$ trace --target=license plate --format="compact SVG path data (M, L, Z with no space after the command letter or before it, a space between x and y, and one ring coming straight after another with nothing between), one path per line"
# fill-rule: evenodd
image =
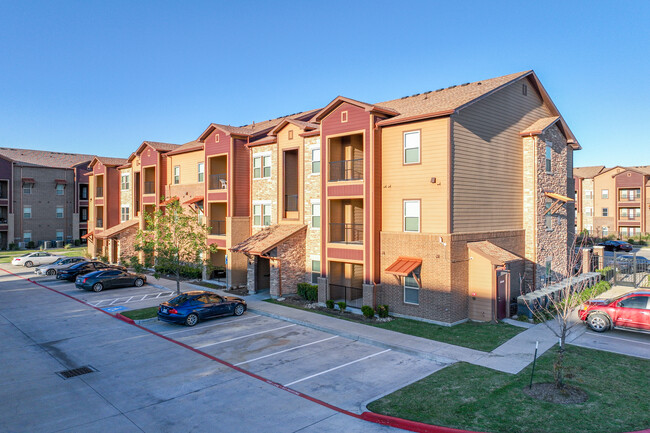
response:
M167 308L163 307L161 309L162 314L163 313L167 313Z

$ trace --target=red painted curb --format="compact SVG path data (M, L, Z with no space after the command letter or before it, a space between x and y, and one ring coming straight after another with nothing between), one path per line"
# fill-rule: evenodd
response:
M399 428L405 430L421 433L478 433L464 430L440 426L437 426L423 423L371 412L365 412L361 414L361 419L378 424Z
M118 319L130 324L135 324L135 321L132 319L125 316L120 313L116 313L115 316Z

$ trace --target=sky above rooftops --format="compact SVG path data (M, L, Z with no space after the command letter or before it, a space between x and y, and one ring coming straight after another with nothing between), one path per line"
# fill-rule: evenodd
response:
M575 153L575 166L650 164L650 142L643 130L650 117L650 87L646 81L650 71L649 42L650 1L634 1L617 3L594 1L499 2L473 1L437 2L351 1L305 2L112 1L107 2L3 0L0 23L0 146L127 157L145 140L182 144L197 138L211 122L238 126L324 106L338 95L372 103L530 69L534 69L584 149Z

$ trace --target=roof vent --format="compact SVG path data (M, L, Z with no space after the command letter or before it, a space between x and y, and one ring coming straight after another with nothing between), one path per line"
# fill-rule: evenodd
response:
M432 92L433 91L428 91L424 92L424 94L428 94Z
M470 84L469 82L467 83L461 84L461 88L463 86L466 86Z
M443 88L439 88L441 89L438 89L434 92L439 92L445 89Z
M446 89L452 89L458 86L454 85L452 86L450 86Z
M482 82L478 82L475 84L479 85L482 85Z

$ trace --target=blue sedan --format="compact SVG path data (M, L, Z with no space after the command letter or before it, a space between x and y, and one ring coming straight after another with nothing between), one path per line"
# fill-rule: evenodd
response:
M181 294L170 300L160 304L158 312L158 319L167 322L183 324L190 326L196 325L199 321L223 315L231 315L240 316L246 311L247 307L245 300L236 297L222 296L206 291L189 291Z

